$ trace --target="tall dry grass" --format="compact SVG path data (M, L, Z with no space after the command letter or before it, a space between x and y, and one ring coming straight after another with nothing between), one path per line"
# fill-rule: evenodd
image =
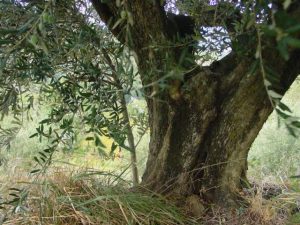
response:
M30 184L28 199L16 210L17 212L9 215L7 220L2 224L9 225L34 224L53 225L87 225L110 224L114 225L125 224L162 224L166 225L179 224L185 225L194 223L192 219L187 218L182 210L178 208L164 198L156 194L140 193L129 191L129 185L124 181L119 180L117 184L111 185L115 178L110 176L102 177L101 173L98 174L90 171L80 172L61 171L53 171L38 181Z

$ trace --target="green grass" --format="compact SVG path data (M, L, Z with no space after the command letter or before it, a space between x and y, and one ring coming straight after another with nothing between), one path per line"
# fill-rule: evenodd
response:
M268 179L280 181L285 180L290 176L297 174L300 174L300 137L296 138L291 135L284 126L282 121L278 125L278 116L274 111L264 125L257 138L253 144L248 156L249 168L249 174L256 179L261 180L263 179L268 180ZM284 97L283 102L289 106L295 116L300 116L300 77L299 77Z

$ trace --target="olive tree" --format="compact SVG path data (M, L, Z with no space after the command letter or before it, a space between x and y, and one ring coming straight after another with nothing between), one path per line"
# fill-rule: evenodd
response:
M289 117L286 106L280 103L280 99L299 73L299 39L300 6L297 1L164 1L157 0L149 1L107 1L91 0L95 9L112 34L134 52L144 88L149 114L149 120L151 133L147 166L142 183L154 190L187 196L193 194L201 195L207 200L223 204L231 204L238 198L238 191L246 182L247 154L260 129L274 108L284 117L290 121L287 125L288 129L299 126L299 122ZM199 56L207 55L209 51L214 50L218 53L223 53L231 49L229 54L222 58L218 57L212 62L204 64L205 58Z
M26 0L21 9L34 5L31 9L33 14L39 11L39 19L30 21L17 30L22 36L7 29L1 32L9 32L0 42L6 49L2 62L2 74L6 74L3 87L10 87L10 84L20 80L20 74L30 70L30 80L23 76L22 82L28 81L45 82L45 77L52 76L61 68L71 68L60 84L54 78L50 80L58 90L68 90L63 93L68 110L75 111L79 106L85 109L90 122L102 118L102 111L92 106L101 92L104 105L110 103L110 98L103 98L116 87L114 72L126 68L117 48L111 48L114 44L105 45L105 39L115 39L118 46L125 49L128 55L124 59L134 58L142 83L141 91L146 99L149 118L150 135L149 154L146 169L141 184L152 190L164 193L180 195L184 197L195 194L209 201L221 204L234 204L238 198L241 187L247 183L247 154L263 124L274 109L285 119L287 127L294 136L294 128L299 127L299 122L289 114L289 108L279 101L299 73L300 67L298 61L300 54L300 4L296 1L234 0L230 1L186 0L175 1L149 0L117 0L63 1L34 1ZM67 34L56 41L67 29L71 33L86 26L69 21L80 12L85 21L94 21L94 26L88 36L84 36L85 32L75 32L73 37L79 38L79 43L84 41L84 45L72 45ZM6 96L16 96L6 90L2 105L18 106ZM64 110L56 110L57 115L45 122L56 122L55 118L63 118ZM137 79L123 71L122 79ZM26 55L23 46L36 50ZM105 127L108 125L118 120L105 120ZM54 22L49 21L48 15L52 17L58 19ZM44 28L40 21L44 21L50 31ZM118 126L113 126L114 133L118 133ZM63 55L57 52L62 49L66 50ZM17 68L19 73L9 73ZM86 88L94 90L86 93ZM111 85L105 86L98 85L104 83ZM71 124L69 119L64 125ZM108 71L102 68L109 66ZM81 7L82 2L88 3ZM119 113L114 113L116 119Z

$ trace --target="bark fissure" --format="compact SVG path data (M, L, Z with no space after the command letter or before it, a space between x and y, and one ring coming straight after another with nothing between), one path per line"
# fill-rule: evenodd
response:
M248 152L252 143L255 139L263 124L273 109L269 101L265 90L263 78L258 71L254 74L249 74L249 63L245 62L241 62L231 74L227 76L231 81L228 87L219 89L219 95L224 95L223 100L217 104L221 106L218 111L218 116L213 124L210 128L210 137L206 137L205 148L208 154L206 160L205 165L209 169L205 169L204 175L201 181L201 190L206 195L208 199L221 202L225 199L235 199L231 196L241 187L241 179L245 179L245 175L247 167L247 158ZM277 69L281 75L287 74L292 77L286 86L280 85L285 92L300 71L299 67L291 73L286 73L286 64L280 63L276 65ZM276 61L276 57L280 57L273 51L272 57L270 57L271 62ZM203 161L200 157L198 164L203 166ZM291 56L291 60L287 64L296 59ZM217 165L219 162L219 166L209 166L212 165Z

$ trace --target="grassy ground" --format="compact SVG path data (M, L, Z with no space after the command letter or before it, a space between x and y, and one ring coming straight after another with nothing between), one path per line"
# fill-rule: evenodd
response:
M112 174L108 174L95 169L85 169L68 165L69 166L52 166L46 173L38 177L29 174L24 170L17 168L4 176L1 176L1 193L8 193L3 196L11 200L18 199L6 207L6 209L14 210L14 214L9 214L7 220L2 224L62 224L96 224L200 224L286 224L287 219L297 204L297 200L300 196L295 192L287 192L268 200L262 197L264 191L261 186L254 188L244 195L250 203L248 208L241 208L237 210L221 209L206 205L207 209L202 215L196 214L193 203L188 201L181 201L171 198L166 198L147 190L136 192L130 189L130 183ZM292 219L299 222L296 217Z
M101 173L91 175L90 171L70 172L58 170L48 175L30 187L30 197L23 208L20 207L18 213L7 220L4 224L56 224L60 225L91 224L174 224L185 224L189 221L179 209L171 204L168 204L167 200L157 195L128 192L129 183L118 180L118 183L113 182L110 176L102 176Z
M274 111L270 116L268 120L264 125L257 138L253 144L248 156L249 168L249 175L260 181L272 181L279 182L286 181L291 176L300 174L300 137L294 137L289 133L280 119ZM290 107L294 116L300 116L300 77L295 82L292 87L283 98L283 102Z
M10 199L20 196L18 200L6 207L15 213L7 215L7 219L0 224L11 225L43 224L46 225L83 225L114 224L118 225L125 224L137 224L192 225L201 224L208 225L219 224L238 225L245 224L250 225L263 224L267 225L300 224L300 214L293 212L300 197L299 193L285 193L270 199L263 198L263 191L260 187L254 188L249 192L244 194L250 205L246 208L241 207L238 209L224 209L206 205L201 214L195 213L195 205L192 200L180 201L170 198L163 197L148 190L140 190L138 193L130 189L130 184L126 181L104 174L99 171L67 168L53 168L45 175L38 177L28 176L20 171L17 171L18 176L13 179L17 182L19 189L10 189ZM12 184L5 183L9 186Z

